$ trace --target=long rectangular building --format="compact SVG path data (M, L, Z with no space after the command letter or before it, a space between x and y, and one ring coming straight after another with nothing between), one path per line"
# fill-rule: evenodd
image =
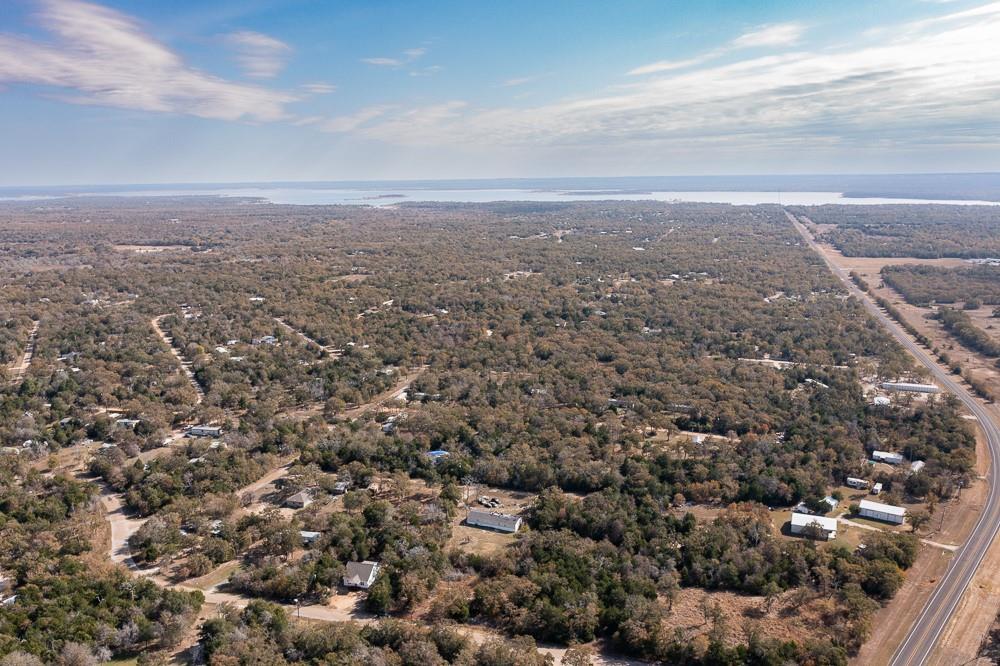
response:
M906 511L905 507L900 507L867 500L861 500L859 504L859 516L890 523L897 524L903 524L905 519Z
M885 382L880 385L883 389L891 391L927 393L936 393L940 391L939 387L933 384L924 384L904 382Z
M520 528L522 524L522 518L518 516L504 514L497 512L491 512L475 509L471 509L468 514L466 521L468 525L488 528L506 532L517 532Z

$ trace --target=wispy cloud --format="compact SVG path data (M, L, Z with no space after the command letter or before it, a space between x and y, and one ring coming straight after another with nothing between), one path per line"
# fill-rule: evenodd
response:
M422 47L403 50L401 57L383 57L385 56L361 58L361 62L370 65L388 67L400 67L411 63L427 53L427 49Z
M899 25L878 45L862 38L856 45L810 50L801 46L775 54L753 56L722 65L695 63L689 70L666 69L660 74L597 94L530 108L476 108L456 102L385 113L356 128L356 133L382 141L417 146L467 146L588 149L600 146L623 151L634 149L734 150L749 147L762 152L781 148L802 150L872 144L902 146L967 143L970 136L994 136L1000 128L1000 1L988 5L927 20ZM742 47L796 43L802 32L771 27L750 32L738 39Z
M412 70L408 73L412 77L422 77L431 76L441 71L443 67L439 65L433 65L425 67Z
M291 52L291 48L282 41L261 33L250 31L239 31L225 36L226 42L234 49L237 61L249 76L261 78L270 78L276 76L284 67Z
M347 133L357 130L372 121L383 116L390 111L393 107L389 105L376 105L363 108L353 114L345 115L329 119L317 124L321 129L327 132L338 133Z
M783 46L797 44L806 29L804 25L792 22L764 26L746 33L733 40L731 44L734 49Z
M147 34L136 20L115 10L78 0L44 0L37 15L38 22L52 35L52 41L44 42L0 33L0 82L32 84L50 87L64 91L61 97L73 103L186 114L208 118L271 121L287 117L285 106L296 99L293 95L257 86L228 81L188 66L183 59Z
M301 85L301 88L307 92L318 95L331 94L337 90L337 86L326 82L312 82Z
M767 47L787 46L797 43L807 28L802 23L790 22L762 26L738 36L727 44L690 58L658 61L632 69L627 73L634 76L651 74L688 68L708 62L726 54L743 49Z

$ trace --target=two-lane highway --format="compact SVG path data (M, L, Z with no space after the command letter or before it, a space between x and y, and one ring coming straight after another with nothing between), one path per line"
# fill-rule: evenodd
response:
M930 371L935 380L944 388L954 394L977 419L985 434L990 457L989 492L983 512L963 546L958 550L925 606L889 663L893 666L918 666L926 662L1000 529L1000 428L993 416L981 403L928 355L900 326L878 307L872 298L858 288L843 269L835 265L815 242L806 228L791 214L786 211L786 215L811 248L822 258L830 270L844 283L846 287L887 330Z

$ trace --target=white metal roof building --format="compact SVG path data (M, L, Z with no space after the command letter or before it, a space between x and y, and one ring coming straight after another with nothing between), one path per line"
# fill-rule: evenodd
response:
M939 387L933 384L924 384L904 382L885 382L880 385L883 389L891 391L929 393L936 393L940 391Z
M471 509L468 514L466 521L468 525L473 526L485 527L491 529L508 532L517 532L520 528L522 524L522 517L496 512L491 512L475 509Z
M828 540L836 537L837 533L837 520L833 518L796 513L791 514L791 523L790 530L792 534L803 534L812 525L821 532Z
M864 517L891 523L896 524L903 524L905 519L906 511L905 507L900 507L867 500L861 500L859 504L859 515Z

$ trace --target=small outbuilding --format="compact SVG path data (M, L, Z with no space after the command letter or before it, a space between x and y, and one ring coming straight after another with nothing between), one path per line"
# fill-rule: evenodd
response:
M299 534L302 540L303 545L310 545L317 541L320 537L322 533L315 531L300 530Z

